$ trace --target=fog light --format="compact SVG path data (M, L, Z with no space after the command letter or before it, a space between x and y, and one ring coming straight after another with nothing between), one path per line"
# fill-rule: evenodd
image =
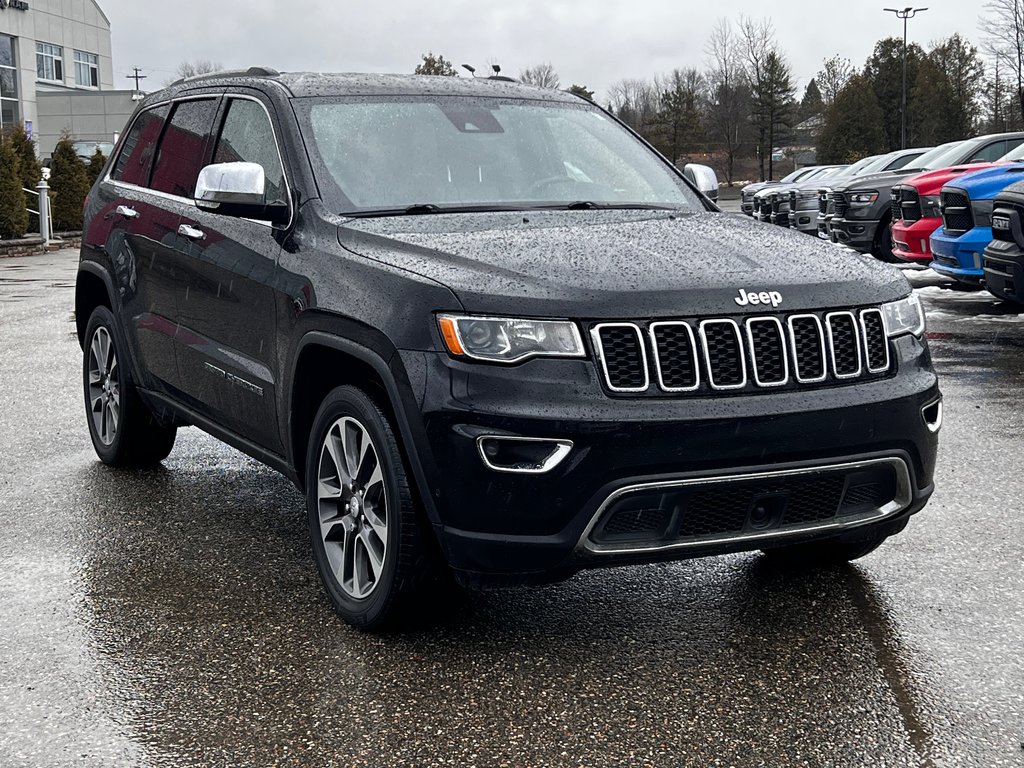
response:
M497 472L527 474L542 474L550 471L560 464L569 454L574 446L571 440L491 435L479 436L476 441L478 452L484 464L490 469Z

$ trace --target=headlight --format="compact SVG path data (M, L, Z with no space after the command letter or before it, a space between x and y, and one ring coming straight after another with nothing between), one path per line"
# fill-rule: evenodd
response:
M544 320L446 315L440 315L438 319L442 337L448 351L455 356L502 363L513 363L537 356L572 357L584 357L585 353L581 336L574 322L559 320Z
M922 213L922 217L927 218L934 218L941 217L941 209L940 207L941 199L939 195L926 195L920 198Z
M978 227L992 227L991 218L994 205L994 200L982 200L980 201L972 201L971 206L975 224Z
M851 205L868 205L875 202L878 198L878 191L871 191L869 192L863 192L853 193L848 196L848 199Z
M925 331L925 315L919 300L915 295L911 295L900 300L884 304L880 308L883 315L883 320L887 336L894 337L909 333L920 337Z

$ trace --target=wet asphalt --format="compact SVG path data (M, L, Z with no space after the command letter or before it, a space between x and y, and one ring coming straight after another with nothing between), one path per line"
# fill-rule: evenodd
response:
M313 569L299 493L280 476L194 429L181 430L172 456L158 470L115 471L98 463L88 439L80 396L80 354L71 316L76 253L66 252L0 262L0 604L0 766L957 766L1024 766L1024 560L1022 556L1024 313L983 293L957 293L931 271L909 274L929 308L932 343L946 404L936 495L902 534L854 565L816 573L778 570L754 554L587 573L555 587L451 597L435 621L409 633L375 636L352 631L331 612Z

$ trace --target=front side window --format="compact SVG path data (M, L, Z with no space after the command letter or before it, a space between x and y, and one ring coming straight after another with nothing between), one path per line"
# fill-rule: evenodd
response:
M486 97L382 97L295 100L325 200L336 212L372 214L423 205L454 208L656 207L702 209L698 199L676 172L615 121L591 105Z
M111 173L111 179L139 186L147 186L149 174L159 137L169 110L167 104L142 112L138 117L125 137L119 154Z
M203 166L217 108L217 100L211 98L185 101L177 103L160 143L150 185L152 189L181 197L192 198L199 172Z
M284 175L273 130L265 110L259 103L244 99L233 99L230 103L213 158L213 163L244 162L257 163L263 167L266 179L265 200L268 205L285 204L287 200L285 192Z
M37 76L38 80L63 83L64 79L63 66L63 47L37 41L36 48Z
M75 77L77 86L91 88L99 88L98 63L98 56L94 54L75 50L74 54L75 64Z

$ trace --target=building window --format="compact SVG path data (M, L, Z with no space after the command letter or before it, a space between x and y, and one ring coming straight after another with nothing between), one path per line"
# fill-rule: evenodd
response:
M75 64L75 78L77 86L92 88L99 88L98 65L98 55L75 50L74 54Z
M18 97L18 84L17 71L14 59L14 38L4 35L0 35L0 130L10 127L20 121L20 107Z
M63 84L64 80L63 65L63 47L37 41L36 48L37 70L37 78L41 81L58 82Z

